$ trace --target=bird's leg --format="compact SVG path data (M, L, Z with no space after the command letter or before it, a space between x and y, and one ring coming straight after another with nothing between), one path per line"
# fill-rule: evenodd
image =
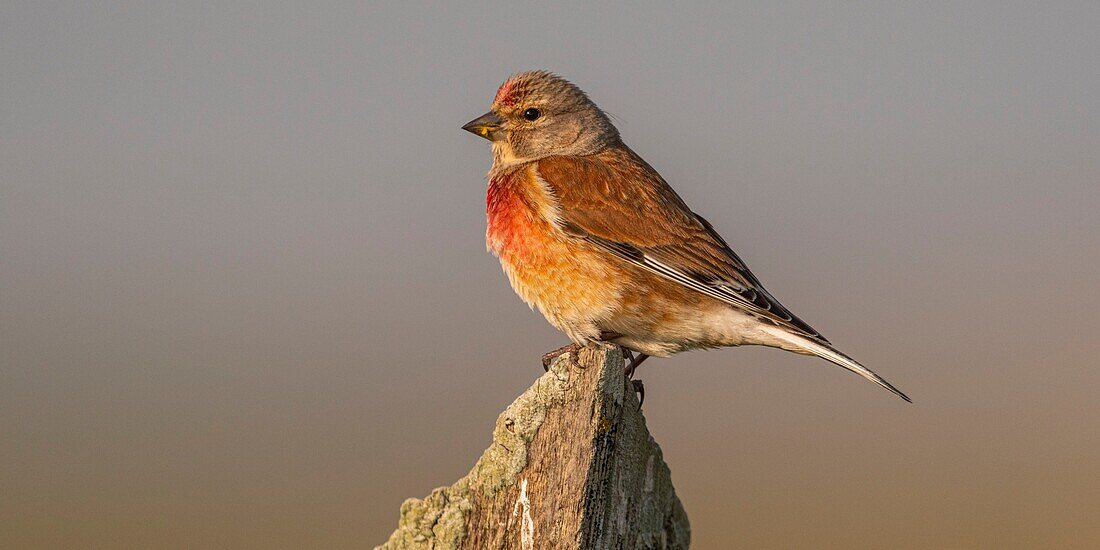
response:
M623 335L619 333L612 331L601 331L599 336L599 340L605 342L613 342L617 339L623 337Z
M632 379L635 373L635 369L642 364L645 360L649 358L650 356L640 352L636 357L633 351L623 347L624 355L628 361L624 369L624 373L628 379Z
M624 372L628 379L632 379L634 373L634 369L650 356L639 352L636 358L633 351L621 345L620 345L626 364ZM600 334L600 341L614 343L615 340L624 337L619 333L611 331L602 331Z
M580 344L573 343L547 353L542 356L542 364L545 371L548 371L554 359L563 354L570 353L576 354L581 348Z
M642 380L634 380L635 369L650 356L639 352L636 356L633 351L624 347L623 350L624 357L628 360L624 368L624 375L631 381L634 391L638 394L639 400L639 410L644 400L645 392Z

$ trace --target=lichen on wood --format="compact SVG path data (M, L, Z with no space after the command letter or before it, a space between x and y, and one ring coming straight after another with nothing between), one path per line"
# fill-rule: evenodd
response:
M493 432L493 440L469 474L451 486L436 489L425 499L408 499L402 504L399 526L380 550L410 549L659 548L688 548L690 537L689 521L672 487L670 473L660 449L647 430L634 392L623 374L622 350L611 344L597 344L557 358L546 372L499 416Z

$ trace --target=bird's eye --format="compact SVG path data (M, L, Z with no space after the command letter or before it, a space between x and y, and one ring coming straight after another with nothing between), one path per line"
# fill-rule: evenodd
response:
M529 121L533 121L537 119L541 116L540 110L536 108L527 108L523 113L524 118Z

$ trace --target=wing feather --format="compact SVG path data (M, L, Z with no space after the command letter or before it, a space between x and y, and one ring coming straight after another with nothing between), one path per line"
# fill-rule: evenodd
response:
M829 344L823 336L780 304L762 285L745 264L706 220L692 211L655 170L624 144L587 157L552 157L538 161L538 173L558 199L562 223L566 231L641 268L762 318L818 342Z

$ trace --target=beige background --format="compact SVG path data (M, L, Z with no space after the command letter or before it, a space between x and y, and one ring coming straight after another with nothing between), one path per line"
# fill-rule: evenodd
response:
M267 2L197 5L2 3L0 13L0 547L361 547L382 541L396 524L399 503L462 476L488 442L492 420L541 370L537 358L566 340L515 298L483 243L487 145L458 127L486 110L497 85L514 71L548 67L574 80L615 117L625 138L722 232L780 300L842 347L914 397L913 406L823 361L762 349L722 350L648 362L639 373L649 389L645 410L693 523L696 547L971 548L1095 547L1100 544L1100 376L1096 346L1100 312L1100 4L1090 3L960 3L888 8L876 3L739 4L727 7L454 6L358 4L298 7Z

